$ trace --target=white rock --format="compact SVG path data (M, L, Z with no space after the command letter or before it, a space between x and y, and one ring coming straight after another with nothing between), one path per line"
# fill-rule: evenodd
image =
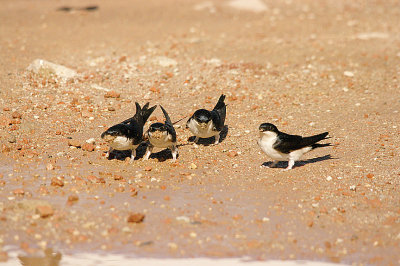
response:
M177 219L175 220L184 222L189 223L190 222L190 218L186 216L179 216L175 218Z
M86 143L91 144L95 144L95 139L94 138L90 138L86 140Z
M242 10L256 12L263 12L268 10L268 8L267 6L263 1L259 0L232 0L227 4L231 7Z
M344 76L350 77L354 77L354 73L350 71L344 71L343 75L344 73Z
M389 34L381 32L368 32L364 33L360 33L355 36L356 39L364 40L377 39L387 39L389 38Z
M54 74L61 78L65 81L69 79L71 79L78 76L77 72L74 70L66 67L62 65L60 65L41 59L36 59L28 66L27 70L31 71L35 73L39 73L42 71L49 71Z
M110 89L106 88L103 87L96 84L92 84L91 87L91 88L99 90L109 92L107 91L112 91Z
M331 175L330 177L329 175L326 179L327 181L331 181L332 179Z
M162 56L158 57L157 57L152 61L158 64L163 67L175 66L177 65L177 61L173 59L167 57Z
M212 65L216 66L217 67L221 66L222 65L222 61L220 59L216 58L212 58L208 60L205 60L206 63Z

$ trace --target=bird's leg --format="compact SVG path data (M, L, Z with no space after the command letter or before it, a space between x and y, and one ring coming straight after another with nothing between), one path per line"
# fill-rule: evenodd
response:
M148 160L150 155L151 155L153 149L153 145L149 144L147 147L146 153L144 157L144 160Z
M220 136L219 132L216 136L215 134L215 140L214 145L218 144L219 142Z
M136 148L135 148L131 150L131 156L130 163L133 163L134 159L136 155Z
M172 162L175 162L176 161L177 153L178 155L178 150L175 143L174 145L173 143L173 147L172 145L171 150L173 158Z
M108 152L106 154L106 158L109 159L110 154L113 150L114 149L110 147Z
M293 165L294 167L295 161L293 159L289 159L288 163L288 167L284 170L288 170L292 169Z
M200 137L196 136L194 142L195 143L197 144L199 140L199 138Z

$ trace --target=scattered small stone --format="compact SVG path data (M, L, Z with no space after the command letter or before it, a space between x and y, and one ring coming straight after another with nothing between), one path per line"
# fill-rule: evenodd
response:
M64 182L61 177L53 177L51 180L51 185L54 186L62 187L64 186Z
M139 223L143 222L143 221L145 217L145 215L140 213L133 213L129 215L127 221L129 223Z
M16 137L13 135L9 135L9 137L7 139L9 143L16 143Z
M186 216L177 216L176 219L178 221L180 221L188 223L190 222L190 218Z
M357 186L353 185L348 188L352 191L356 191L356 187Z
M91 152L95 150L95 145L87 143L85 143L81 146L82 150Z
M173 59L167 57L161 56L154 58L154 62L158 64L163 67L168 67L172 66L172 67L177 65L177 61Z
M234 157L238 156L238 152L234 151L229 151L227 154L228 156L233 158Z
M371 179L375 176L373 174L369 173L368 175L367 173L367 178Z
M52 207L48 205L40 205L36 207L36 213L40 215L41 218L45 218L53 215L54 213L54 211Z
M344 71L343 75L344 73L344 76L349 77L354 77L354 73L350 71Z
M21 119L22 118L22 114L16 111L15 111L11 114L13 119Z
M197 165L193 163L191 163L189 167L189 169L197 169Z
M13 190L13 194L15 195L19 195L22 196L26 193L25 192L22 188L18 188L18 189Z
M95 138L90 138L85 141L85 142L89 144L93 144L94 145L96 141L95 142Z
M175 250L179 247L178 246L176 243L170 242L169 244L168 242L168 247L173 250Z
M152 167L150 166L146 166L144 169L144 171L152 171Z
M46 165L46 169L49 171L56 169L55 168L53 164L49 163Z
M8 260L8 253L4 251L0 251L0 262L7 262Z
M92 183L105 183L105 182L104 178L99 178L93 175L90 175L86 178Z
M114 175L114 180L119 181L119 180L123 180L124 179L123 176L119 175Z
M120 98L120 93L119 93L115 91L109 91L104 94L104 98Z
M110 106L109 108L108 106L108 111L116 111L115 107Z
M329 175L326 179L327 181L331 181L332 179L331 175L330 177Z
M51 62L41 59L36 59L28 66L27 70L31 71L37 74L47 75L52 74L54 74L58 76L64 80L72 79L78 75L76 71L74 70L61 65L55 64Z
M76 195L72 195L68 196L68 202L70 203L77 202L79 199L80 198Z
M80 141L73 139L69 139L68 141L68 145L71 146L78 148L82 147L81 146L81 145Z

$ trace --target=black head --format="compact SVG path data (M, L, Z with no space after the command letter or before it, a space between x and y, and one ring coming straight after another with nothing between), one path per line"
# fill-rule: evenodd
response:
M149 128L149 132L161 131L165 131L167 130L166 126L162 123L156 122L158 123L155 123L151 124Z
M279 132L278 128L274 125L270 123L262 123L259 127L259 131L262 132L266 132L270 131L272 132L279 133Z
M212 118L210 111L203 109L199 109L201 110L197 110L193 115L193 118L199 123L208 123Z

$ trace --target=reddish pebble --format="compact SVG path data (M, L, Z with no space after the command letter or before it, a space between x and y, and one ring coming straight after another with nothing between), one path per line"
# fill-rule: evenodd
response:
M104 178L99 178L93 175L89 175L87 178L90 182L95 183L105 183L105 182Z
M107 92L104 96L104 98L120 98L120 93L118 93L114 91L111 91Z
M121 180L124 178L122 176L118 175L114 175L114 180L119 181L117 180Z
M21 195L21 196L25 194L25 192L22 188L18 188L18 189L13 190L13 194L17 195Z
M79 200L79 197L76 195L70 195L68 198L68 202L75 202Z
M53 215L54 213L54 211L51 206L45 205L40 205L42 206L37 206L36 209L36 213L40 215L41 218L45 218Z
M80 148L81 146L80 142L77 140L71 139L69 140L68 141L68 145L71 146L75 147Z
M230 157L234 157L238 156L238 153L235 151L230 151L226 154Z
M152 167L150 166L146 166L144 169L144 171L151 171L152 169Z
M22 118L22 114L16 111L11 114L12 116L12 118L17 119L21 119Z
M51 185L54 186L63 187L64 185L64 181L59 177L53 177L51 180Z
M145 215L140 213L133 213L128 216L127 222L130 223L139 223L143 222L143 221L145 217Z
M91 152L94 151L95 147L93 144L86 143L81 146L82 150Z
M50 163L49 162L46 166L46 168L48 171L53 170L55 169L54 165L53 165Z

